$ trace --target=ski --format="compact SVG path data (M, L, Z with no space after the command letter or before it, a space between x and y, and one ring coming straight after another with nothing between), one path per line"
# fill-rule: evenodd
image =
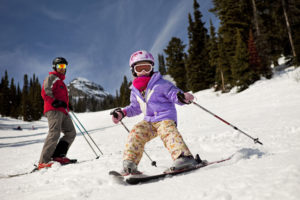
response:
M128 184L133 185L149 182L153 182L161 180L167 177L171 177L176 175L183 174L189 172L205 167L223 162L230 160L233 156L232 154L230 157L223 159L215 161L209 162L202 162L198 164L193 167L185 169L175 170L177 169L169 169L166 171L160 174L152 175L143 175L145 174L137 175L132 175L124 176L120 173L116 171L110 171L109 174L110 175L116 178L117 180L125 182Z
M34 165L35 167L34 169L28 172L21 173L8 175L2 176L1 175L0 179L7 178L11 178L21 176L26 175L39 171L36 165ZM61 164L61 166L64 166L74 164L78 164L94 160L95 159L86 160L78 161L75 159L71 159L71 162L67 164Z
M13 174L2 177L0 178L9 178L21 176L33 173L39 170L38 169L36 166L34 169L29 172L26 172L17 174Z

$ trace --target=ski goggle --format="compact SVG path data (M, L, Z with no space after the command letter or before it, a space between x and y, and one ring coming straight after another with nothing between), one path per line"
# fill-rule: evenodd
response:
M56 64L56 67L59 69L66 69L66 66L68 65L64 64Z
M134 66L134 71L137 73L141 73L143 71L147 72L146 73L151 71L153 69L153 65L149 64L138 64Z

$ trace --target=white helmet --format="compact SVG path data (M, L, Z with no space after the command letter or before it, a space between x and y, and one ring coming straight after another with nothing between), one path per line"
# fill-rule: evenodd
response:
M140 50L135 52L130 56L129 64L132 68L134 64L138 62L145 61L150 61L154 66L154 58L151 53L148 52L144 50Z

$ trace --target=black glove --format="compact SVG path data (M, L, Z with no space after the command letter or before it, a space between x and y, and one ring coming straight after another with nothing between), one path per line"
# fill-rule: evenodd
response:
M69 106L68 104L69 110L73 111L73 107L71 103L69 101Z
M177 95L178 100L182 103L185 104L187 103L183 100L185 100L184 94L180 92L178 92Z
M56 108L63 107L63 108L67 108L67 104L63 101L57 100L57 99L53 101L52 106Z
M185 104L189 104L192 102L187 103L186 100L184 93L180 92L178 92L177 95L178 100L182 103Z
M110 116L111 115L115 116L113 117L117 119L118 117L118 113L121 113L122 117L121 119L122 119L126 116L125 115L121 109L122 108L118 108L114 109L114 110L110 112Z

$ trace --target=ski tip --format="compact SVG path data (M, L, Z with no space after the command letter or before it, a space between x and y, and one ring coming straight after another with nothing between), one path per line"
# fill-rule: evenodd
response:
M115 183L123 185L126 185L126 181L124 180L124 176L122 176L122 174L116 171L109 171L109 173L108 173L111 178L111 180L110 178L111 183Z
M109 171L109 173L108 174L112 176L122 176L122 174L116 171Z
M0 174L0 179L9 178L9 175Z
M35 172L39 170L38 167L36 167L29 173L31 173Z

